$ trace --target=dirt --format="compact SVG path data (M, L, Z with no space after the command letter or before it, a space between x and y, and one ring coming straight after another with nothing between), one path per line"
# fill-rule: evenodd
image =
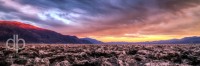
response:
M179 44L175 45L171 44L158 45L138 45L134 44L114 45L105 45L101 44L97 45L79 44L26 44L25 48L20 50L17 54L15 50L10 49L6 49L6 46L1 44L0 49L0 66L178 66L199 66L200 64L200 45L196 44L188 44L190 45L183 44Z

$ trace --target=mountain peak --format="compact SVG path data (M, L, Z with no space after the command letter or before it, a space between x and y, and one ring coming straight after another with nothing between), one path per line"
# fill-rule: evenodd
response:
M19 37L24 39L28 43L65 43L80 44L90 44L92 43L86 40L82 40L76 37L77 36L63 35L54 31L52 31L50 30L37 27L34 26L29 24L24 24L23 22L11 21L1 21L0 19L0 42L4 42L13 37L12 35L16 34L20 36Z
M0 21L0 26L9 26L21 28L26 29L30 29L41 30L43 29L29 24L21 23L23 22L11 21Z

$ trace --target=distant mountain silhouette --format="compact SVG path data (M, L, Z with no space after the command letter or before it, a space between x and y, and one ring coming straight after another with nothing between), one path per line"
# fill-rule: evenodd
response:
M181 39L177 39L165 40L156 41L142 42L107 42L107 44L200 44L200 37L198 36L194 36L190 37L185 37Z
M81 40L84 40L89 41L93 44L104 44L104 43L98 40L90 38L81 38Z
M22 23L14 21L0 21L0 42L6 42L7 39L12 38L14 34L18 34L19 36L19 38L23 38L27 43L69 43L84 44L91 44L91 42L86 40L82 40L76 37L77 36L63 35L61 34L50 30L44 29L37 27L36 27L32 25Z
M200 38L199 36L187 37L180 39L163 40L158 41L142 42L110 42L104 43L95 39L89 38L83 38L79 39L78 37L74 36L67 35L63 35L59 33L49 30L41 28L31 25L18 22L14 21L0 21L0 42L6 42L8 38L13 38L14 33L15 34L19 35L19 38L23 38L28 43L65 43L82 44L196 44L200 43Z
M149 43L153 43L153 44L197 44L200 43L200 37L197 36L193 36L193 37L185 37L181 39L171 39L171 40L153 41L153 42L149 42ZM148 43L148 42L147 43Z

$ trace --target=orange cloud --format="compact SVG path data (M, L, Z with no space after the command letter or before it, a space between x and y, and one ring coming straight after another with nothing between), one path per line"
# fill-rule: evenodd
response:
M200 6L196 6L196 7L185 9L182 10L182 11L175 14L169 13L165 13L157 15L150 17L142 22L140 22L129 24L118 26L113 27L115 28L109 28L105 30L97 30L93 32L84 33L76 34L83 37L89 35L94 36L91 38L97 38L95 39L101 40L106 42L113 41L122 41L135 42L146 41L165 40L177 38L180 38L190 36L200 36L200 23L199 21L200 13L196 13L200 11ZM126 20L122 20L120 21L124 21Z

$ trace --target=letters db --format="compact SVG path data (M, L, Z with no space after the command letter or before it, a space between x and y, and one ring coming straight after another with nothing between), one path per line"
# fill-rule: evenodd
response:
M17 37L19 36L17 35L13 35L13 38L8 39L6 42L6 48L8 49L12 49L16 51L17 54L18 52L18 50L26 48L25 47L25 40ZM20 48L18 43L21 41L23 45L22 44L22 48L21 46ZM14 42L10 44L14 44L9 46L9 42Z

